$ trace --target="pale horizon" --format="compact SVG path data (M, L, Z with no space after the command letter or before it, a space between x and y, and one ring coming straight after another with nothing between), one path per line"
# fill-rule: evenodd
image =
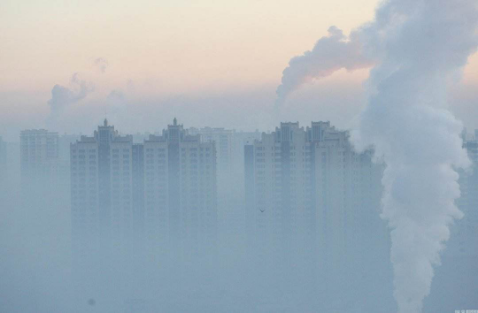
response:
M211 1L167 1L163 2L143 1L132 3L127 1L103 2L84 1L67 6L55 1L3 1L0 5L0 109L0 135L13 140L22 128L47 128L72 133L87 132L105 117L109 117L121 129L131 132L161 129L175 114L189 125L199 127L205 126L226 127L250 130L273 130L275 123L269 122L275 98L275 90L280 83L282 72L292 57L309 50L331 25L339 26L347 34L356 27L372 19L378 1L296 1L230 1L218 3ZM368 76L368 69L351 72L342 71L324 80L312 82L296 91L288 101L286 118L308 124L310 120L329 120L341 128L351 128L366 98L363 84ZM478 100L478 58L475 54L466 68L463 81L454 87L453 98L449 100L451 108L469 129L478 128L478 119L468 112L475 110L470 103ZM71 80L75 74L92 87L84 98L65 107L53 124L48 103L52 96L52 89L56 84L75 90ZM247 110L236 109L239 105L256 109L256 116L247 116ZM174 107L181 107L182 116L175 111ZM156 121L151 116L152 112L159 116ZM189 114L201 111L206 115ZM352 96L345 96L343 90Z

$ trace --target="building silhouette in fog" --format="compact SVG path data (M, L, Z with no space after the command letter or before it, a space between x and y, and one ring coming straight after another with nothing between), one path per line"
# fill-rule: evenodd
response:
M41 217L45 219L51 218L57 212L68 212L68 189L62 169L59 152L59 138L58 133L42 129L38 130L25 130L20 132L20 184L21 200L23 209L28 210L32 208L44 208ZM35 214L40 214L39 210L34 210ZM37 217L37 222L40 223L40 218Z
M144 186L145 225L146 235L149 241L154 243L158 242L164 245L170 242L173 246L181 248L183 253L195 253L203 247L213 246L216 240L217 218L216 163L216 150L214 142L201 142L199 135L189 135L185 129L174 119L173 124L163 131L162 135L150 135L149 139L144 142Z
M22 184L26 184L36 182L43 182L43 179L53 176L59 169L59 138L58 133L50 132L47 130L42 129L40 130L25 130L21 132L20 138L21 160L21 168Z
M234 158L236 157L233 153L233 147L235 131L230 129L218 128L204 127L206 128L189 128L187 132L191 135L199 135L202 142L215 143L216 150L217 166L217 172L218 176L222 175L226 175L231 172L234 164Z
M362 243L375 243L387 252L387 231L379 217L381 193L381 185L380 181L383 167L372 163L372 151L360 153L355 152L349 140L349 132L336 130L329 122L312 122L311 126L304 129L297 123L283 123L272 133L262 135L262 139L244 147L245 167L246 210L248 231L252 247L260 245L266 249L284 251L288 254L307 256L313 250L317 251L318 261L328 272L351 257L360 259L360 250L365 248Z
M73 241L75 251L86 252L90 249L105 249L96 245L96 237L107 246L122 247L128 244L134 245L143 244L153 253L167 250L170 245L191 253L209 245L214 245L216 234L216 156L214 143L201 143L199 136L190 136L176 120L160 135L152 135L141 144L135 144L131 135L122 136L105 120L92 137L83 136L80 140L71 145L71 189Z
M305 251L313 244L315 228L315 213L314 194L311 155L311 142L307 136L307 131L300 127L298 123L281 123L280 128L269 134L263 133L261 139L245 147L246 201L246 222L255 243L263 246L263 250L282 250L284 245ZM293 244L288 241L294 239Z
M217 196L218 218L220 222L218 225L218 230L221 234L220 240L224 243L221 248L235 250L237 247L228 243L230 238L236 238L243 237L245 227L244 222L243 202L244 196L244 146L248 141L251 142L256 139L260 139L261 133L257 131L255 132L244 132L231 129L219 128L206 127L202 128L189 128L188 133L192 135L199 135L202 143L213 143L216 148L216 158Z
M314 191L316 210L316 228L317 248L321 263L332 273L334 268L340 264L349 269L351 277L368 267L373 271L373 264L379 260L387 261L389 248L388 233L385 222L380 219L382 190L381 180L384 167L372 161L373 153L370 149L360 153L356 152L350 142L348 131L337 131L327 123L312 123L311 131L320 133L312 135L314 155L313 165L314 171ZM353 263L355 268L347 264ZM344 274L343 269L338 270Z
M105 120L103 125L99 127L92 137L83 136L75 143L71 144L70 151L72 229L73 248L75 252L93 252L87 249L99 249L98 242L100 237L109 244L118 242L131 233L133 221L132 190L132 166L133 142L131 136L120 136L116 130Z

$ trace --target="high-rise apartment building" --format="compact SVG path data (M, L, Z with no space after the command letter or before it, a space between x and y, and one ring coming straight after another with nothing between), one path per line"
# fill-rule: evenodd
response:
M203 128L191 128L187 130L190 135L199 135L201 142L215 143L216 151L217 165L217 169L218 179L221 180L221 176L227 176L231 173L234 162L234 158L236 157L233 153L233 147L235 132L236 131L222 128L216 128L207 127Z
M205 127L203 128L191 128L187 130L190 135L199 135L202 143L203 142L215 143L216 150L218 182L224 182L228 186L217 186L225 188L235 184L230 183L231 175L237 183L238 176L242 176L244 167L244 147L245 145L261 138L261 134L259 131L251 132L236 131L231 129ZM237 189L236 185L233 189Z
M59 137L57 133L48 131L43 129L41 130L26 130L22 131L20 136L21 154L21 164L22 184L26 184L38 182L43 183L44 179L53 177L58 170L59 150Z
M40 223L40 217L48 219L57 212L68 212L68 208L62 208L65 204L68 191L65 187L62 175L60 175L61 169L59 157L59 137L57 133L42 129L40 130L25 130L21 132L20 139L20 155L21 201L24 209L27 210L35 209L30 217ZM39 215L35 218L36 214Z
M68 255L70 246L70 230L69 215L70 211L69 192L67 177L63 174L59 151L59 137L57 133L44 130L26 130L21 132L20 139L20 183L19 204L14 214L20 218L24 240L19 239L21 244L28 253L26 257L36 259L36 264L49 264L54 267L61 264L51 260L47 253L40 253L38 249L44 249L47 242L54 243L58 255ZM10 176L12 178L17 175L15 170ZM10 188L10 193L15 190ZM8 165L13 166L13 162Z
M390 272L389 267L383 264L388 264L390 247L389 234L386 224L380 217L382 189L381 181L384 165L373 163L372 158L373 151L369 150L359 153L354 150L349 140L348 132L337 130L325 123L319 124L313 123L310 130L314 141L313 154L314 160L312 164L314 171L314 197L316 216L315 222L317 255L326 292L334 293L340 290L350 290L349 294L356 294L359 298L366 296L361 292L383 292L375 287L381 285ZM317 130L320 136L313 138ZM360 291L353 292L360 286Z
M92 137L83 136L75 143L71 144L70 152L71 164L71 189L72 235L74 250L79 253L87 252L91 249L98 249L103 248L97 245L101 242L106 245L114 244L119 245L124 238L131 238L134 217L133 214L133 167L132 163L133 155L133 145L132 136L122 136L105 120L103 125L99 127ZM98 241L101 237L102 241Z
M260 139L260 132L241 132L231 129L204 127L206 128L192 128L188 129L188 133L192 135L199 135L202 143L214 143L216 148L217 178L217 193L219 226L224 242L222 249L237 249L237 246L231 245L231 238L240 239L244 233L244 212L243 208L244 190L244 147L247 142L256 139ZM233 241L237 243L238 239Z
M345 259L361 247L359 239L363 242L376 236L382 238L386 245L386 231L379 218L382 166L372 163L372 151L360 153L355 152L349 140L348 132L337 130L327 122L312 122L311 127L303 128L297 123L281 123L280 127L270 134L263 134L261 139L245 147L246 209L249 231L255 245L263 241L265 246L285 251L290 250L297 254L315 248L322 264L333 264Z
M311 166L311 143L307 138L307 132L296 123L281 123L280 128L276 128L275 132L269 134L263 133L261 141L256 141L251 145L245 147L246 195L246 222L249 228L249 235L253 236L253 241L263 246L262 250L274 249L281 250L284 246L305 249L310 248L314 235L314 223L315 219L313 177ZM294 238L294 245L289 241ZM302 242L302 246L295 244Z
M182 249L182 252L196 253L203 247L214 246L216 238L217 217L216 166L216 150L214 142L201 142L199 135L191 135L174 119L173 124L163 131L162 136L152 135L144 143L144 154L145 226L147 237L154 242L170 242Z
M105 120L92 137L83 137L71 146L71 167L72 221L74 242L78 243L77 250L90 245L95 248L95 237L100 236L105 244L121 247L133 241L137 244L147 244L148 251L159 253L167 251L172 247L180 249L181 253L198 251L205 247L214 245L216 233L216 156L214 143L202 143L198 135L189 135L176 120L160 135L152 135L142 144L134 144L132 136L122 136Z

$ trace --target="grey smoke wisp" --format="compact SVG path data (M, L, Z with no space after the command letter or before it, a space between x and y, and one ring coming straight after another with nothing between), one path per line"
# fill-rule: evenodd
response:
M74 72L70 80L70 88L57 84L52 88L51 95L51 99L47 102L50 106L52 113L59 112L67 106L77 102L85 98L88 94L94 90L93 84L89 83L84 80L80 79L79 74Z
M94 64L100 71L101 73L105 73L107 68L109 64L107 60L101 57L96 59L95 58Z
M447 89L466 64L469 56L476 51L478 44L478 9L476 0L389 0L383 2L377 10L374 21L364 25L353 32L347 42L340 32L333 31L330 36L320 39L312 51L291 60L289 67L285 69L281 84L277 91L278 103L283 102L287 95L309 79L324 77L341 68L350 69L375 65L371 70L368 86L370 95L368 104L360 115L359 126L353 137L357 148L374 147L377 157L383 159L387 165L382 182L384 189L382 218L388 221L392 240L391 259L394 271L394 296L397 302L399 313L421 313L423 300L429 294L435 267L440 264L440 253L450 235L449 227L453 220L462 216L454 202L460 195L456 168L468 166L469 162L460 137L463 126L448 110Z
M288 95L301 85L310 80L326 77L343 68L349 71L373 66L373 59L364 52L362 43L359 39L359 32L354 32L348 37L343 34L342 30L332 25L328 30L328 36L320 39L311 51L306 51L303 55L295 57L290 60L289 65L283 72L281 84L277 89L276 109L280 109L280 107L286 99Z

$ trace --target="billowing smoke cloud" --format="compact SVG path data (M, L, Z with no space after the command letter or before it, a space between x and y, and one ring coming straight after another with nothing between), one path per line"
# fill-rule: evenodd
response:
M391 258L394 269L395 296L401 313L421 312L423 299L429 294L435 266L441 262L439 254L450 234L448 226L456 218L460 218L462 214L453 203L460 195L455 168L467 166L469 162L460 138L462 125L447 109L447 86L465 64L470 54L475 51L478 43L477 33L478 15L476 0L455 0L400 1L396 0L385 3L377 18L385 20L388 25L382 34L388 43L384 45L383 58L378 66L373 69L370 80L375 91L361 117L358 139L361 145L374 145L378 154L383 156L387 165L383 180L385 189L382 217L388 221L391 228L392 247Z
M101 72L101 73L105 73L108 66L109 65L107 60L103 58L100 57L100 58L95 59L94 64Z
M80 79L78 73L74 73L70 81L71 89L67 87L58 84L53 87L51 92L52 96L48 103L50 106L52 113L56 113L61 111L67 106L77 102L85 98L88 94L94 90L94 86L92 84Z
M276 107L278 110L289 94L301 85L309 80L325 77L343 68L349 71L358 69L371 67L373 64L372 58L363 51L363 45L359 39L358 32L353 33L347 38L341 30L334 26L331 26L328 31L329 35L320 39L315 45L312 51L306 51L302 56L298 56L291 59L288 66L283 72L282 81L276 92L277 94Z
M450 235L449 224L463 215L453 203L460 195L455 168L468 166L469 162L460 138L462 125L447 109L447 87L458 77L468 58L478 47L478 8L475 0L390 0L382 3L376 12L375 20L353 32L350 40L345 42L341 33L320 39L313 51L291 60L290 65L284 72L282 83L278 90L279 101L309 78L323 77L340 68L353 69L375 63L369 80L370 98L360 117L360 125L353 138L358 148L374 146L377 156L384 160L387 166L383 179L384 191L382 217L390 223L392 244L391 259L394 270L394 294L400 313L416 313L421 311L423 299L429 294L435 266L440 264L440 252Z

